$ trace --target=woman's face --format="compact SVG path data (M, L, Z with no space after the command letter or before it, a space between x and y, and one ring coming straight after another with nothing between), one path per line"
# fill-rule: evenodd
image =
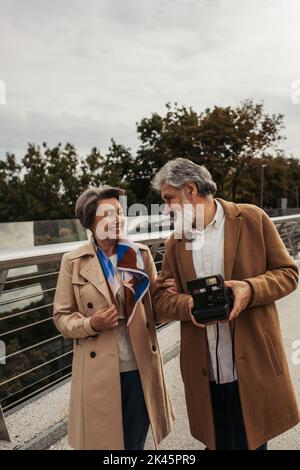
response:
M122 238L122 230L124 221L122 208L119 202L116 198L111 198L107 199L103 199L98 202L96 214L94 220L92 227L93 232L96 234L97 238L101 240L108 239L116 240Z

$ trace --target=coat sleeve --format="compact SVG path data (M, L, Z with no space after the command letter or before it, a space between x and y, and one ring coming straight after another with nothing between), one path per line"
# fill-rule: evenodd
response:
M92 329L90 321L91 317L86 317L76 310L78 309L72 283L72 274L70 264L65 253L62 258L62 259L54 300L54 304L53 319L57 329L62 333L63 337L68 338L84 338L90 336L95 336L98 332Z
M147 246L145 265L145 270L150 280L150 291L151 295L154 287L154 285L157 275L157 271L155 263L153 257L149 248Z
M155 281L157 277L157 271L155 263L151 252L149 248L147 246L147 249L145 253L145 270L149 278L150 282L149 294L148 299L150 303L149 307L151 310L151 320L155 325L156 319L156 318L154 314L154 305L152 300L153 298L153 288L154 290Z
M274 224L265 212L263 212L262 219L262 225L266 254L267 270L264 274L250 278L244 280L252 286L252 297L249 306L260 306L269 304L287 295L297 288L298 280L298 268L296 264L289 254Z
M190 295L182 293L176 294L168 293L162 283L168 278L173 278L175 277L171 270L168 260L167 247L163 259L162 267L160 275L156 278L152 292L152 297L153 301L155 318L158 323L163 322L169 322L177 320L180 321L191 321L189 309L189 303Z

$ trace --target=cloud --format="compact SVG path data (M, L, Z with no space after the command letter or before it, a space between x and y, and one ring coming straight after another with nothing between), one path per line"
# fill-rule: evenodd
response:
M30 0L23 2L12 0L2 0L0 7L1 26L0 41L0 79L6 83L6 105L0 106L0 151L9 150L23 154L28 141L39 143L46 141L53 144L70 141L83 153L96 145L105 151L112 137L128 146L137 147L135 123L152 112L163 112L165 103L171 101L191 106L200 112L207 106L237 104L244 99L265 100L267 111L285 114L287 140L285 144L286 149L300 155L299 132L297 128L300 112L300 105L291 105L291 87L293 82L300 78L300 68L297 61L300 37L297 21L300 10L299 0L252 0L244 3L239 0L137 0L106 0L85 2L81 0L52 1Z

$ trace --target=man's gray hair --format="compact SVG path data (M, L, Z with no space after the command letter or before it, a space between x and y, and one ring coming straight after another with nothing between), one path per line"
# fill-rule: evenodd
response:
M167 163L158 171L152 182L152 186L156 191L160 192L164 183L166 183L176 188L184 188L186 184L190 182L195 183L198 189L198 194L204 196L209 195L209 194L214 196L217 190L217 185L212 179L210 172L203 166L195 164L191 160L183 158L178 158Z
M101 187L91 187L86 190L81 194L77 200L75 208L75 214L84 228L90 229L93 223L96 214L98 203L99 201L104 199L115 198L119 200L120 196L124 196L126 192L122 189L109 186L103 186Z

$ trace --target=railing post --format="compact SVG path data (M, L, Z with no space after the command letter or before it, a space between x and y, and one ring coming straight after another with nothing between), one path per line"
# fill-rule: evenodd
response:
M0 440L5 441L11 442L11 440L7 427L4 416L3 414L1 404L0 407Z

